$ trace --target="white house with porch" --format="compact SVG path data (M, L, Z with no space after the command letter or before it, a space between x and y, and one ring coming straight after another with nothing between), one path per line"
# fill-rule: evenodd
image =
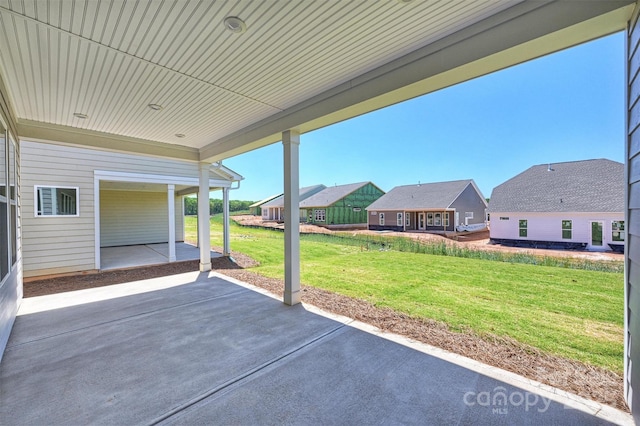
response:
M416 1L352 2L303 1L299 2L205 2L194 0L175 2L120 0L105 3L87 0L42 2L37 0L0 1L0 263L0 353L4 350L22 299L23 278L33 244L29 241L41 238L38 226L27 225L26 215L46 214L54 189L64 212L73 212L73 189L78 188L75 207L84 221L84 210L93 208L89 253L94 257L101 237L97 238L95 195L110 185L118 191L123 181L167 185L167 210L174 206L171 186L182 185L171 166L160 173L138 172L163 176L152 183L101 160L104 151L143 156L153 160L169 159L197 163L199 199L207 199L211 186L211 164L280 141L283 145L284 193L284 304L293 305L301 302L299 239L299 147L302 134L622 30L627 32L625 65L628 79L625 184L625 216L627 235L625 298L625 395L634 415L640 420L640 304L640 66L640 5L637 0L549 1L510 0L430 2ZM83 186L36 177L21 192L24 162L21 153L26 141L44 141L96 151L94 174ZM199 203L200 271L210 271L210 233L207 203ZM95 185L88 207L84 205L84 185ZM54 163L46 157L40 160L43 167ZM264 174L271 173L274 165L265 164ZM67 267L49 263L47 270ZM45 221L71 219L34 217ZM38 210L38 187L43 201ZM167 213L167 223L176 215ZM77 164L67 171L73 175Z

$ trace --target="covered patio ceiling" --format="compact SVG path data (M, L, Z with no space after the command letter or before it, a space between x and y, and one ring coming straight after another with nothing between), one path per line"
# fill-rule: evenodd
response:
M0 72L3 82L0 87L15 111L19 136L200 161L215 161L281 140L283 130L294 129L302 133L623 29L633 10L633 0L545 1L494 0L342 2L312 1L140 1L0 0ZM246 25L245 32L230 32L224 18L238 16Z

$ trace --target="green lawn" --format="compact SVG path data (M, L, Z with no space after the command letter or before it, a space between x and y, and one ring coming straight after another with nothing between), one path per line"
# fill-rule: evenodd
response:
M357 246L328 241L315 241L301 238L301 277L304 284L321 288L364 300L417 317L430 318L447 323L452 330L507 336L550 353L582 361L621 373L623 358L623 273L591 271L394 251L364 250ZM268 277L283 278L283 241L282 232L241 227L231 224L231 249L244 253L261 262L253 271ZM214 217L212 221L212 245L222 245L221 219ZM195 239L195 217L187 219L187 240Z

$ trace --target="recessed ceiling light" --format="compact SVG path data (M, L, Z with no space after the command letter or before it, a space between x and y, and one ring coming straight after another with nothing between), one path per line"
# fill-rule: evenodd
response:
M232 32L237 33L244 33L247 27L244 21L237 17L229 16L224 19L224 25L226 29Z
M77 113L77 112L73 114L76 118L83 119L87 119L88 117L88 115L81 113Z
M187 135L184 134L178 133L174 135L178 138L183 138Z
M154 103L150 104L147 106L153 110L158 111L163 109L163 107L162 106L158 104L152 104Z

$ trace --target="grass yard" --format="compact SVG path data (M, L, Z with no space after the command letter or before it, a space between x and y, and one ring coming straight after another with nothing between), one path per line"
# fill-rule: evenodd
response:
M510 337L546 352L585 362L621 373L623 368L623 274L618 272L604 272L456 257L394 251L362 250L359 246L328 240L318 241L302 236L301 241L301 278L303 283L364 300L417 317L434 319L446 323L453 330ZM241 227L231 224L231 250L244 253L261 263L251 271L273 278L283 278L283 233L276 231ZM212 245L222 246L222 231L220 218L215 216L212 220ZM186 224L187 240L195 240L196 231L195 218L188 216Z

